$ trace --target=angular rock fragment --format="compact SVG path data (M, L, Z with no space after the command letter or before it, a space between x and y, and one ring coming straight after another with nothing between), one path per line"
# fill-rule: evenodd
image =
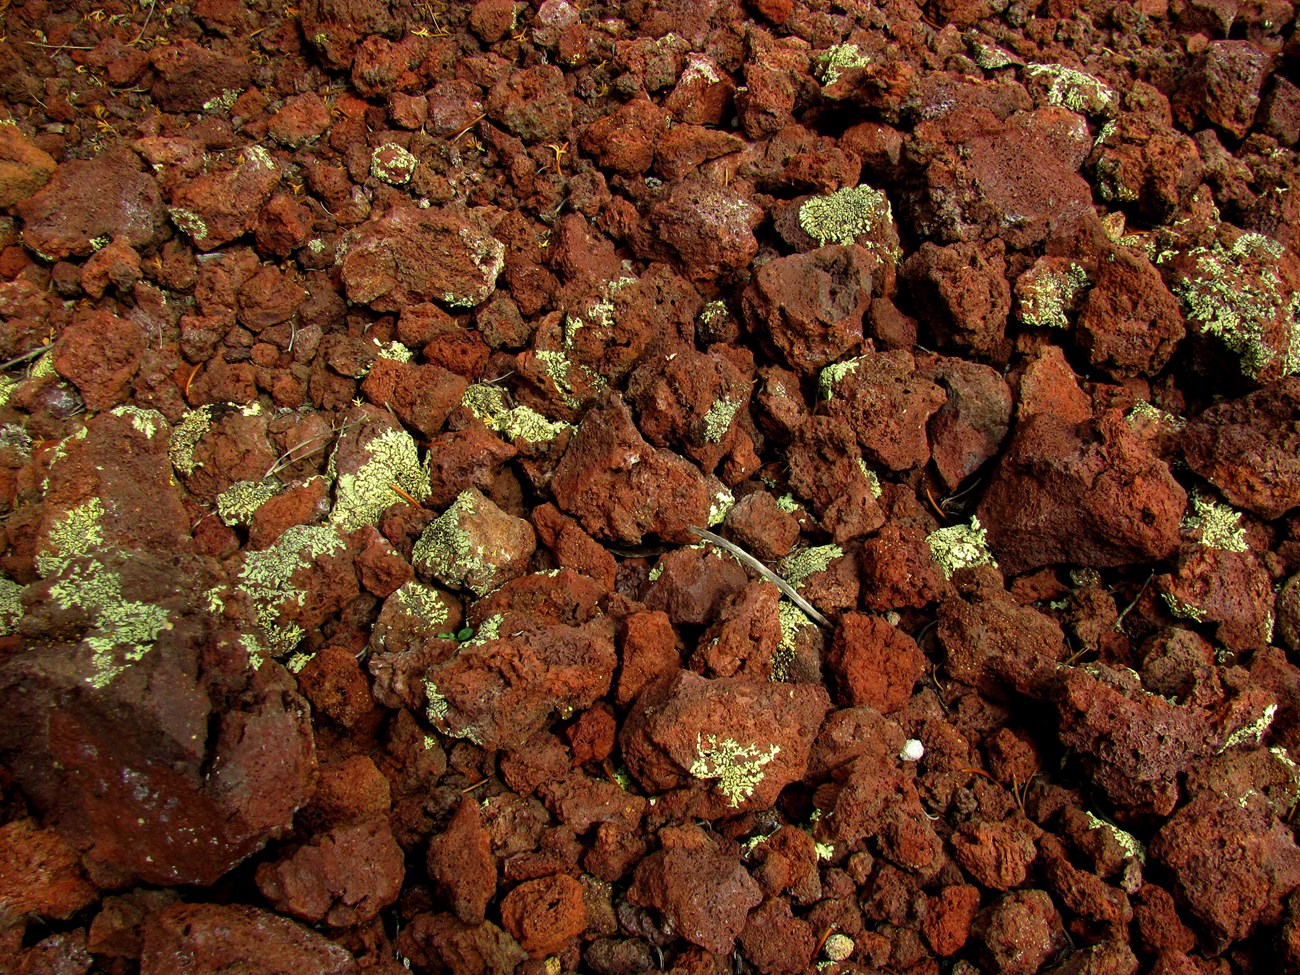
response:
M342 246L342 277L349 301L370 305L374 310L396 312L409 305L435 300L453 308L473 308L491 296L504 264L505 248L469 210L456 206L425 210L399 205L349 233Z
M671 681L646 690L638 699L621 732L620 741L629 770L649 790L685 789L695 816L716 818L747 809L770 807L784 786L804 775L812 739L831 702L822 686L731 678L709 680L681 670Z
M1104 567L1164 558L1177 549L1179 520L1186 503L1186 493L1173 478L1167 466L1136 439L1126 420L1114 410L1078 425L1046 412L1022 419L991 478L977 514L988 533L997 562L1009 576L1058 562Z
M557 505L578 520L590 535L622 544L639 545L646 534L681 543L691 538L686 529L692 525L703 527L709 523L709 511L713 500L705 479L694 465L668 450L649 445L634 426L630 412L617 393L608 393L585 414L549 485Z

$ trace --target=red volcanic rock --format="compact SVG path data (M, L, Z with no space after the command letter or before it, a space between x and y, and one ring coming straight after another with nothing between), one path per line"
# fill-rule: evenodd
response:
M681 670L672 680L647 688L636 701L619 738L630 771L648 790L683 789L695 815L705 819L731 815L738 809L767 808L784 786L803 776L812 739L831 702L821 686L732 678L709 680Z
M665 848L645 858L638 867L628 894L632 903L658 910L676 932L689 941L719 955L728 954L744 928L749 912L763 901L760 888L735 855L722 849L698 828L681 827L670 846L665 839Z
M692 464L668 450L649 445L634 426L630 412L618 394L609 393L586 413L549 485L559 508L574 516L590 535L624 544L639 544L645 535L655 535L668 540L686 541L688 525L706 526L712 495L703 477Z
M158 241L166 217L158 187L133 153L123 150L108 151L87 160L71 160L61 165L44 188L20 201L16 208L24 223L23 240L28 247L51 261L74 255L89 255L101 243L117 240L139 250Z
M54 364L59 373L77 387L88 409L96 412L106 410L127 400L146 342L145 334L137 324L105 312L93 312L75 321L64 330L55 346Z
M1300 504L1300 434L1296 433L1293 421L1300 404L1300 378L1289 377L1235 400L1225 401L1205 411L1189 424L1182 441L1188 465L1222 492L1229 502L1266 519L1276 519Z
M334 927L349 927L367 922L398 898L404 874L403 855L392 835L386 816L339 826L314 837L310 842L259 866L255 875L259 890L276 909L312 923L324 923Z
M399 311L406 306L434 300L453 308L473 308L491 296L504 263L504 247L469 210L456 206L425 210L399 205L351 232L343 243L342 276L349 300L369 305L377 311Z
M869 706L886 714L904 707L911 696L913 686L923 673L925 661L920 650L911 638L881 618L848 613L839 618L826 663L848 706Z
M825 409L829 415L844 420L855 433L869 463L881 465L894 472L922 466L929 459L929 444L926 428L927 421L948 399L941 387L923 376L910 353L902 350L885 352L868 352L822 372L821 393L827 401Z
M743 299L744 316L757 333L766 333L791 368L806 373L820 368L857 349L862 340L862 320L871 298L873 256L853 246L830 245L811 252L776 259L759 268Z
M524 882L509 892L501 902L502 924L531 956L537 958L556 953L586 928L586 915L583 902L583 887L576 879L564 874Z
M1178 523L1186 504L1186 493L1173 478L1167 466L1136 439L1127 422L1114 410L1082 423L1067 422L1047 412L1021 419L978 507L979 522L987 529L991 548L1003 571L1009 576L1061 561L1104 567L1158 559L1171 555L1178 545Z
M492 853L489 837L483 826L477 801L468 795L461 802L445 830L431 839L427 856L427 869L435 888L461 920L468 924L479 924L483 922L487 905L495 895L497 882L497 863Z
M293 921L247 905L188 904L178 903L149 918L145 925L140 963L141 975L159 975L181 971L202 975L211 975L240 970L276 972L314 972L323 975L354 975L359 970L350 952L321 935Z

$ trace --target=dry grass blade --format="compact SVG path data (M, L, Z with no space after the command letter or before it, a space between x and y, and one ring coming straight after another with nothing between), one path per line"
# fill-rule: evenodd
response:
M745 565L776 586L803 612L817 624L827 629L833 629L832 623L806 600L792 585L784 580L756 558L723 537L706 529L689 525L689 531L705 540L726 550Z

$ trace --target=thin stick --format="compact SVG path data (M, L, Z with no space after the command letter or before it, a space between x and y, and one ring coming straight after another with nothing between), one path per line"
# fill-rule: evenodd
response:
M44 345L20 355L0 364L0 371L5 371L13 366L37 357L51 348L51 345Z
M694 526L688 526L689 531L707 541L724 549L748 567L778 587L802 611L814 622L826 629L833 629L833 624L807 601L793 586L777 575L759 560L723 537L708 530Z
M127 46L132 46L140 42L148 26L153 13L157 5L158 0L152 0L149 5L149 9L144 22L141 27L139 32L133 40L128 42Z

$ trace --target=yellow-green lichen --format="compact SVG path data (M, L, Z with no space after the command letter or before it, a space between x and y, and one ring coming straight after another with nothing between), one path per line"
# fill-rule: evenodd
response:
M778 509L787 513L796 514L802 511L804 507L790 494L788 493L777 498L775 503Z
M19 381L7 375L0 375L0 408L6 405L19 384Z
M470 639L465 642L465 646L476 646L494 640L501 639L501 626L504 621L504 614L497 613L488 617L481 622Z
M208 229L206 223L199 215L187 209L179 207L170 207L168 212L177 228L191 237L194 241L200 242L208 237Z
M153 409L143 408L132 405L121 405L114 408L111 412L115 416L128 418L134 428L148 439L152 438L161 425L165 424L165 419L159 411Z
M5 576L0 576L0 636L11 635L25 611L22 602L22 597L25 587Z
M869 468L863 458L859 457L857 460L857 466L867 481L870 492L874 498L879 499L882 495L883 491L878 474Z
M844 43L832 47L820 56L820 73L822 84L826 86L835 85L844 70L865 67L871 63L871 56L863 52L858 44Z
M930 550L932 559L941 569L946 579L958 570L983 565L998 566L988 546L986 530L980 525L978 518L973 516L969 524L961 524L939 529L927 536L926 540Z
M1232 732L1223 743L1219 750L1220 754L1232 747L1243 744L1258 745L1265 733L1272 723L1279 709L1277 703L1266 705L1260 717L1254 721Z
M427 526L412 550L412 561L416 566L423 567L442 583L452 586L464 586L480 596L484 596L493 589L496 570L489 562L481 546L475 545L472 538L461 526L461 516L475 513L477 502L474 493L465 490L442 515Z
M1228 247L1219 242L1192 250L1194 273L1173 285L1172 292L1182 300L1186 316L1200 334L1214 336L1240 360L1243 375L1253 378L1280 358L1283 376L1300 371L1300 293L1290 293L1281 279L1280 266L1284 253L1282 245L1263 234L1242 232ZM1280 317L1284 333L1280 345L1271 343L1267 334Z
M239 575L239 589L247 595L255 607L256 617L265 634L273 654L279 656L292 651L304 636L303 630L294 623L281 624L280 615L289 602L303 606L308 592L293 585L293 577L299 570L307 568L317 558L346 548L346 543L336 527L325 525L295 525L285 530L270 549L248 552Z
M834 391L834 387L859 368L862 357L856 357L837 363L833 363L823 368L819 375L818 382L820 398L824 400L832 400Z
M782 598L778 603L777 614L781 635L778 645L773 654L771 680L776 681L786 680L790 675L789 670L797 655L797 649L800 633L809 628L815 629L815 625L809 617L792 602Z
M1119 99L1114 90L1093 75L1055 63L1032 63L1026 66L1027 75L1046 82L1048 102L1088 116L1108 116L1116 114L1119 108Z
M1163 592L1162 597L1172 615L1178 618L1198 622L1204 622L1207 618L1205 612L1200 608L1171 592Z
M1190 499L1190 510L1181 522L1183 530L1195 535L1200 544L1207 547L1232 552L1245 552L1249 549L1244 529L1241 525L1241 513L1230 507L1194 491Z
M191 475L197 467L202 465L196 462L193 456L195 447L211 427L214 411L213 405L206 405L187 412L182 418L181 422L173 429L169 442L169 457L174 468L183 475Z
M243 89L233 88L226 88L218 95L213 97L204 103L202 107L205 112L214 113L228 113L242 93Z
M721 523L734 505L735 501L734 495L723 485L716 491L711 500L707 519L708 527L712 527Z
M561 421L553 421L525 405L508 406L509 398L503 389L486 384L474 384L467 389L460 402L466 406L489 428L511 440L521 439L534 443L549 442L566 429L572 429L572 424Z
M376 523L386 509L403 498L392 488L397 487L420 502L428 497L431 491L427 467L420 462L416 442L404 429L392 428L371 438L364 446L369 459L355 471L338 475L335 493L335 503L329 520L345 533ZM336 467L337 452L331 457Z
M756 743L744 745L731 738L718 739L715 735L704 736L701 732L697 737L696 756L688 771L691 776L697 779L716 782L715 787L727 800L728 805L734 808L751 797L765 776L764 767L770 763L780 751L780 746L773 744L765 750Z
M439 591L416 580L410 580L393 593L398 605L405 612L420 619L432 628L440 627L447 622L448 614L446 605Z
M271 479L259 482L241 481L234 484L219 494L216 500L217 510L220 517L227 526L250 523L255 513L264 503L277 495L281 488L280 482Z
M1064 329L1068 326L1067 312L1075 307L1080 291L1089 284L1087 275L1083 268L1071 262L1067 269L1063 271L1048 267L1035 268L1028 272L1023 286L1018 283L1019 315L1021 322L1027 325Z
M241 635L239 641L241 646L245 651L248 657L250 666L257 671L261 669L270 653L270 649L258 634L249 632Z
M392 185L401 185L408 182L417 165L417 158L405 148L395 143L385 143L374 150L371 157L370 174L375 178Z
M39 379L51 376L56 373L53 356L52 348L36 359L29 371L29 378Z
M785 581L797 587L811 575L825 571L834 560L844 556L844 550L838 545L831 544L810 547L784 558L779 565L779 573Z
M143 658L164 629L170 628L169 612L158 606L127 599L123 596L120 576L95 559L89 558L74 566L65 561L58 569L62 576L50 589L50 597L62 610L78 609L90 618L89 630L84 642L91 651L92 674L85 680L93 686L102 689L133 663Z
M405 363L411 362L414 354L412 350L398 340L393 340L387 343L381 343L377 340L373 340L376 347L376 354L378 358Z
M18 457L24 459L30 459L34 442L22 425L14 423L0 425L0 450L12 451Z
M707 443L720 443L730 429L732 423L741 405L741 399L722 398L713 402L704 417L704 438Z
M1159 408L1145 400L1137 400L1125 417L1130 426L1136 431L1147 425L1165 426L1176 432L1182 430L1186 425L1184 419Z
M427 679L423 683L426 699L425 713L429 721L436 724L446 719L449 709L449 705L445 696L440 693L434 681Z
M44 579L57 574L74 559L87 555L103 545L104 537L100 522L106 511L99 497L93 497L83 504L67 510L62 517L50 527L44 547L36 554L35 563L38 572Z
M874 234L883 229L887 232L892 230L892 209L885 193L863 184L839 190L827 196L814 197L802 204L799 210L800 227L821 245L832 243L850 245L860 236Z

